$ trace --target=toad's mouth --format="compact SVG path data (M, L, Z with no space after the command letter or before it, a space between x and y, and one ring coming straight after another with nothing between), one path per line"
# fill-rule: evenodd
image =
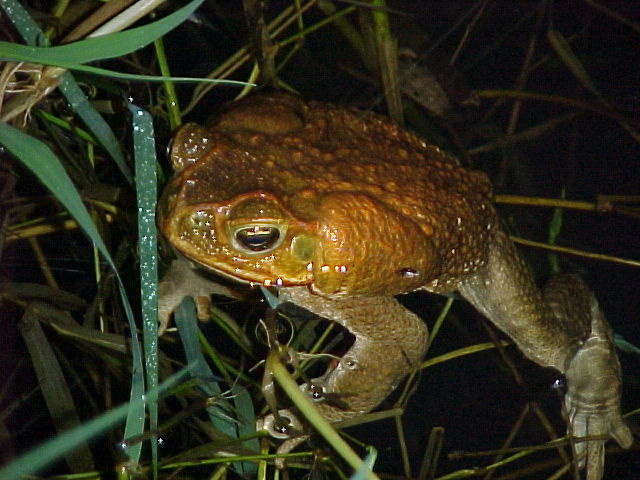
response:
M244 275L240 274L236 271L232 272L225 270L226 266L227 265L221 266L212 265L207 262L204 262L200 259L194 258L183 253L187 258L203 269L215 276L222 278L222 279L245 285L251 285L262 284L262 282L256 281L257 277L252 275L248 272Z
M302 282L293 282L266 274L225 264L218 264L208 261L191 257L187 254L186 257L195 262L201 267L213 274L222 278L238 283L251 286L280 287L284 287L302 285Z

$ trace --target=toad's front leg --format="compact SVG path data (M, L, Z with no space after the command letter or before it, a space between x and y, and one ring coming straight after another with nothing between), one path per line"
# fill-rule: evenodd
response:
M392 297L352 298L341 300L331 300L312 294L304 287L281 289L281 301L289 301L323 318L338 322L356 337L354 343L334 368L330 367L324 375L301 387L311 395L322 414L331 422L335 422L367 413L380 404L397 386L406 375L416 368L425 353L428 337L427 327L421 319L403 307Z

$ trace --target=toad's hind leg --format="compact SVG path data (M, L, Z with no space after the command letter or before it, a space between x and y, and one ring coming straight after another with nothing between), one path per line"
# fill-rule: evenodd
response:
M498 327L511 337L526 356L541 365L555 368L565 375L567 380L567 392L564 405L568 415L568 432L573 437L596 436L610 436L626 449L634 441L629 429L622 419L620 410L621 374L610 328L605 319L592 292L577 276L563 275L550 282L543 295L534 284L532 276L516 249L503 231L497 231L494 236L486 265L462 280L458 287L461 294ZM587 480L599 480L602 476L604 461L604 440L575 442L579 465L588 467Z
M567 274L554 276L545 286L543 296L559 323L568 323L575 316L588 319L591 329L589 338L584 342L569 364L565 374L570 387L565 396L565 407L569 425L569 432L572 438L579 438L591 435L611 435L623 448L628 448L632 442L630 430L621 418L619 400L621 395L620 366L615 350L612 331L603 314L593 293L579 276ZM580 465L587 467L587 480L597 480L603 477L604 470L604 440L589 441L573 441L573 448Z
M425 353L428 337L427 327L421 319L406 309L392 297L354 298L331 300L312 294L304 287L282 289L281 296L282 301L289 301L323 318L338 322L356 337L354 343L334 368L330 368L322 377L312 380L311 384L302 387L318 400L316 404L325 418L334 422L357 416L369 412L378 405L391 393L406 375L416 368Z

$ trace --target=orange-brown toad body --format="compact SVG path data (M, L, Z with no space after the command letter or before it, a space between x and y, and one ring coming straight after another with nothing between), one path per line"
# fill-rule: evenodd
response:
M571 432L577 436L607 434L628 447L633 437L619 415L620 371L609 328L590 290L575 276L561 276L541 294L521 257L500 227L492 202L491 186L484 174L462 168L456 159L376 115L303 100L287 94L261 94L233 103L208 129L190 123L181 129L174 140L170 155L177 173L165 189L159 210L159 227L175 248L187 258L209 270L243 282L280 287L280 297L347 328L357 339L338 364L303 388L327 400L316 403L326 417L335 421L365 413L376 407L421 360L429 337L424 323L398 303L394 295L421 289L442 293L456 290L509 336L527 356L541 365L553 367L566 375L569 389L565 399ZM576 444L576 451L588 459L590 478L600 478L603 461L603 441Z

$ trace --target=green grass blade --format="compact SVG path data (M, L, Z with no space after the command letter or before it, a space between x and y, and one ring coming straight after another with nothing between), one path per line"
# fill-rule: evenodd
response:
M143 327L143 335L147 390L155 389L158 382L158 335L157 312L157 282L158 278L157 241L155 219L157 192L155 141L153 122L148 112L130 104L129 108L132 114L133 142L136 174L135 178L138 209L138 248L140 259L141 304ZM149 414L149 426L152 432L158 429L158 414L157 399L149 398L147 407ZM153 478L157 478L158 451L155 436L151 436L151 443Z
M231 419L232 409L228 402L221 397L222 390L215 376L206 362L201 350L198 335L198 329L194 303L188 296L177 309L174 314L176 324L188 363L197 365L192 374L199 380L199 387L206 395L220 397L218 402L207 409L212 425L231 438L237 438L236 423Z
M165 93L164 104L166 109L167 109L169 124L171 131L175 131L180 126L182 122L178 96L172 81L167 81L162 83ZM163 76L170 77L170 69L164 46L163 38L159 38L154 41L156 59L158 62L158 68Z
M625 339L623 336L614 333L614 341L617 348L626 353L631 354L640 355L640 348L639 348Z
M192 0L190 3L168 16L144 26L102 36L78 41L65 45L53 47L38 47L31 45L21 45L4 42L0 42L0 57L4 55L6 51L11 51L25 58L39 58L43 64L55 65L61 62L81 64L95 61L123 56L144 47L173 29L184 21L199 7L203 0Z
M238 435L241 437L248 437L255 434L256 430L256 417L252 399L247 389L237 385L232 388L233 400L239 423L238 426ZM259 451L259 442L258 438L254 438L243 443L244 446L254 451ZM252 463L243 463L244 473L255 473L257 470L256 465Z
M62 59L54 61L47 60L46 56L40 54L49 50L45 48L39 49L34 53L29 53L29 49L23 49L24 45L4 42L0 42L0 61L5 61L22 62L55 66L69 70L78 71L86 74L104 76L119 80L128 81L165 82L169 81L173 82L190 83L214 83L238 86L255 86L255 84L242 81L191 77L171 77L148 75L143 75L124 73L107 69L72 62Z
M98 145L97 139L87 131L82 129L78 125L73 125L69 122L57 116L51 114L43 110L39 110L35 112L41 119L55 126L68 132L72 132L80 139L93 145Z
M24 40L29 45L34 45L38 44L40 39L44 40L45 38L43 33L39 27L26 10L17 0L0 0L0 6L5 12L7 16L14 25Z
M240 424L233 419L234 410L226 399L222 398L220 385L217 381L209 379L217 379L206 362L200 345L195 307L192 299L187 297L173 314L175 319L188 363L197 365L192 375L199 379L199 386L204 393L209 396L218 397L215 404L207 408L211 424L230 438L237 438L241 435L247 435L255 432L255 416L251 399L246 389L235 386L231 392L238 396L234 399L237 415L240 420ZM235 465L239 473L254 475L256 471L255 464L248 462L236 462ZM257 439L247 441L247 446L258 451Z
M362 465L354 474L349 477L349 480L365 480L369 471L373 470L375 463L378 454L376 448L371 447L368 449L370 452L364 460Z
M601 98L601 94L582 63L575 54L569 43L559 30L552 29L547 30L547 37L551 46L565 65L584 87L596 96Z

